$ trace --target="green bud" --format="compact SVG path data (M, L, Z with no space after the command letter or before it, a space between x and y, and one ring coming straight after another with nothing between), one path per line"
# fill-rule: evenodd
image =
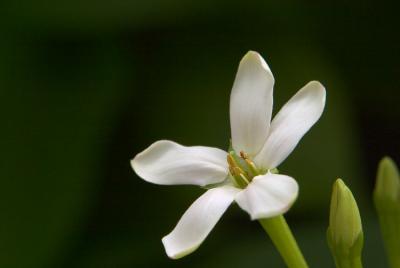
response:
M384 157L379 164L376 183L373 195L375 205L379 218L381 230L383 237L385 246L391 267L400 267L400 221L400 181L399 172L396 165L389 157Z
M379 210L384 210L389 212L400 211L400 182L399 173L396 165L390 157L386 157L381 160L379 164L376 183L374 191L374 200L375 204Z
M341 179L337 179L333 186L333 190L331 200L329 223L329 225L327 232L327 240L336 264L336 267L340 268L355 267L362 267L361 262L361 254L363 246L363 233L361 220L357 204L350 190Z

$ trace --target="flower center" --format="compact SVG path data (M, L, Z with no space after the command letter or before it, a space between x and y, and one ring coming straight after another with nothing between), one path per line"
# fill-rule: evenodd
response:
M232 150L227 156L227 160L229 167L230 176L235 185L240 188L245 188L252 180L256 176L262 174L262 170L258 169L254 163L247 154L241 151L239 156Z

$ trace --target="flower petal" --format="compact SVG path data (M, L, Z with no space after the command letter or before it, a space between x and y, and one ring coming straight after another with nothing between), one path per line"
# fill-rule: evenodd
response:
M236 194L240 190L230 186L224 186L222 187L214 188L206 192L195 201L184 214L172 232L162 239L167 254L170 258L177 259L185 256L196 250L208 235L226 210L233 201Z
M227 177L228 172L228 168L226 159L227 153L222 150L216 148L199 146L186 147L171 141L166 140L162 140L154 143L141 153L137 154L131 162L132 167L139 176L145 180L152 183L165 185L184 184L190 184L203 186L221 182Z
M301 89L286 103L272 121L269 135L263 147L254 160L259 167L269 169L277 167L293 150L303 136L321 116L325 105L325 96L326 98L325 88L317 81L310 82Z
M256 176L246 189L237 194L235 200L241 208L250 214L252 220L263 218L267 218L279 215L285 213L291 206L297 197L298 193L298 185L296 181L289 176L269 173L268 174Z
M264 60L257 52L249 51L241 60L232 90L230 100L230 115L232 142L234 150L238 153L242 151L254 156L262 147L267 137L271 118L273 99L272 93L273 93L274 78L268 66Z

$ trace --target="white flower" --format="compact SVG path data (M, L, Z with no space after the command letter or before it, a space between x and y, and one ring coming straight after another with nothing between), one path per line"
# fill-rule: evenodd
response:
M148 182L165 185L180 184L189 184L212 187L194 202L184 214L172 232L162 239L167 255L174 259L182 257L196 250L204 240L226 210L234 201L254 219L272 217L285 213L296 199L298 192L298 184L292 177L271 173L292 151L302 137L321 116L325 103L325 88L317 81L310 82L297 92L283 107L271 122L274 78L267 64L257 52L250 51L241 60L230 97L230 114L232 145L233 151L228 153L220 149L200 146L186 147L171 141L163 140L154 143L131 161L132 167L139 176Z

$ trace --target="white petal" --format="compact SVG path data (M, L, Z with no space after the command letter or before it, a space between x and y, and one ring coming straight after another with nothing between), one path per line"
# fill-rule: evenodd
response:
M268 66L262 57L257 52L249 51L243 58L240 63L231 94L230 101L230 115L232 142L234 150L238 153L242 151L254 156L262 147L267 137L271 118L273 99L272 93L273 93L274 78Z
M289 176L269 173L268 174L256 176L246 189L237 194L235 200L241 208L250 214L252 220L263 218L267 218L279 215L285 213L291 206L296 199L298 194L298 185L296 181Z
M317 81L310 82L301 89L286 103L272 121L268 138L262 149L254 160L258 165L260 167L269 169L277 167L293 150L303 136L313 125L320 117L323 111L325 104L325 97L326 95L324 87Z
M233 202L235 194L241 190L228 186L210 189L194 202L184 214L172 232L162 239L167 254L170 258L177 259L185 256L196 250L208 235L229 206Z
M228 171L228 165L226 159L227 153L222 150L215 148L199 146L186 147L171 141L162 140L154 143L145 150L137 155L131 162L132 167L139 176L145 180L152 183L165 185L182 184L190 184L203 186L221 182L227 177Z

